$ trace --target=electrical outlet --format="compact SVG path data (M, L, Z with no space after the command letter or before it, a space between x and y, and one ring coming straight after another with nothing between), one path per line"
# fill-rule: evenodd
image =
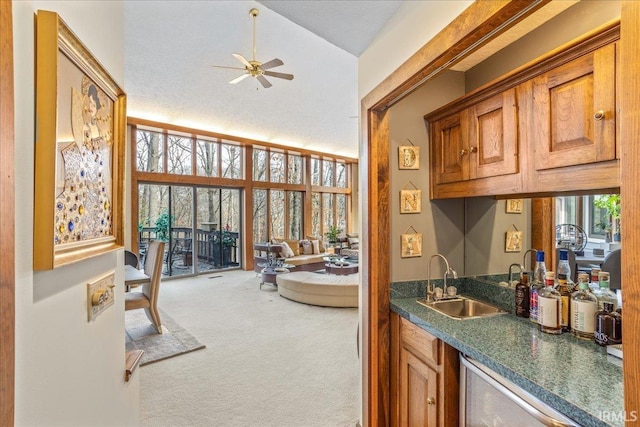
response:
M93 282L87 284L87 297L88 321L92 321L105 310L114 304L115 271L112 272L100 278Z

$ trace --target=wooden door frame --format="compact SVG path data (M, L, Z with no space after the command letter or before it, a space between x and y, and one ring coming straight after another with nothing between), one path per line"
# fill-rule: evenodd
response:
M390 426L390 313L389 309L390 263L389 124L387 109L439 73L441 67L488 35L496 35L503 31L502 26L516 23L548 2L502 1L476 1L361 100L361 139L360 164L362 169L360 180L362 191L362 232L368 237L362 241L362 283L361 314L363 335L362 382L363 397L362 426ZM625 352L625 407L628 411L640 409L640 351L640 338L630 334L640 326L640 284L632 273L640 270L640 239L639 233L633 231L640 227L640 198L631 199L639 190L634 174L640 167L640 144L626 143L622 150L625 161L621 162L624 227L622 240L627 251L623 253L623 279L625 286L627 312L632 311L625 318L625 347L633 347ZM620 62L631 69L640 62L640 35L635 25L640 19L640 2L623 1L621 21L622 33L627 42L622 42L621 54L627 59ZM625 73L623 68L623 86L626 92L623 101L622 141L634 141L640 133L640 91L634 80L634 71ZM542 237L548 231L538 230ZM631 92L626 86L635 86Z
M0 277L0 346L0 425L7 426L14 424L15 374L15 237L14 140L14 101L12 1L0 0L0 169L2 173L0 177L0 243Z

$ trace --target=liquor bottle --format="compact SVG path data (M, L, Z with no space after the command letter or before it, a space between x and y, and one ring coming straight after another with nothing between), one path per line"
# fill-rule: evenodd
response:
M537 323L538 313L538 292L544 287L544 283L546 268L543 251L538 251L536 254L536 262L531 283L530 292L530 315L529 317L532 322Z
M603 309L603 302L609 302L613 304L613 311L617 310L617 296L614 292L610 290L610 281L609 283L610 276L608 272L601 271L599 274L599 288L592 292L597 297L599 310Z
M613 303L606 301L603 304L603 309L597 312L595 316L595 326L594 341L598 344L602 346L613 344L618 344L622 343L622 324L621 315L614 311L613 310Z
M598 311L598 302L596 297L590 292L589 283L589 277L588 273L580 273L578 277L578 290L572 294L571 305L571 327L573 335L582 339L593 339L594 337L596 312Z
M515 290L515 312L516 316L521 317L528 318L530 314L529 306L530 302L530 294L528 282L528 273L523 271L520 282L516 285Z
M571 269L568 262L568 251L563 249L564 250L560 250L560 258L557 270L557 291L560 293L562 306L561 307L561 323L563 332L571 332L570 322L571 292L572 294L574 285L570 278L571 276Z
M538 327L540 331L551 334L562 334L561 315L561 297L559 292L554 289L555 276L554 272L546 272L546 285L543 289L539 291L537 300L538 306Z
M599 274L601 270L600 268L593 268L591 269L590 280L590 289L593 291L599 289Z

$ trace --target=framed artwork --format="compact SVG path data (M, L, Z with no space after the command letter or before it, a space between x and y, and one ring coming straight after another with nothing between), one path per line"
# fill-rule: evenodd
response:
M56 13L40 10L37 14L36 57L36 139L35 162L34 239L34 270L49 270L118 249L123 244L123 170L126 117L126 95L103 67L73 33Z
M506 202L506 213L515 213L519 214L522 213L523 207L524 202L523 199L507 199Z
M418 170L419 168L420 152L418 146L412 146L401 146L398 148L399 164L399 169Z
M421 213L421 190L400 190L400 214L415 213Z
M521 252L522 250L523 232L521 231L510 230L506 232L506 237L505 252Z
M410 233L406 234L401 234L401 258L419 257L422 256L422 233Z

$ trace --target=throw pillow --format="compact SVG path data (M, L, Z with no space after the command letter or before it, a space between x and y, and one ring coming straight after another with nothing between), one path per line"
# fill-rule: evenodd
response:
M298 240L284 240L292 251L293 255L290 256L296 256L300 255L300 245Z
M285 258L289 258L294 256L294 252L293 251L286 241L283 241L281 244L282 248L283 246L282 256Z
M312 246L313 254L319 254L320 252L319 244L320 244L319 240L311 240Z
M313 236L306 236L307 239L312 241L314 240L318 240L319 244L319 252L317 253L323 253L327 250L326 249L324 246L323 240L321 238Z
M300 244L302 248L302 254L307 255L313 254L313 247L310 240L302 240L300 243Z
M359 237L359 233L347 233L347 237L350 238L357 238Z

